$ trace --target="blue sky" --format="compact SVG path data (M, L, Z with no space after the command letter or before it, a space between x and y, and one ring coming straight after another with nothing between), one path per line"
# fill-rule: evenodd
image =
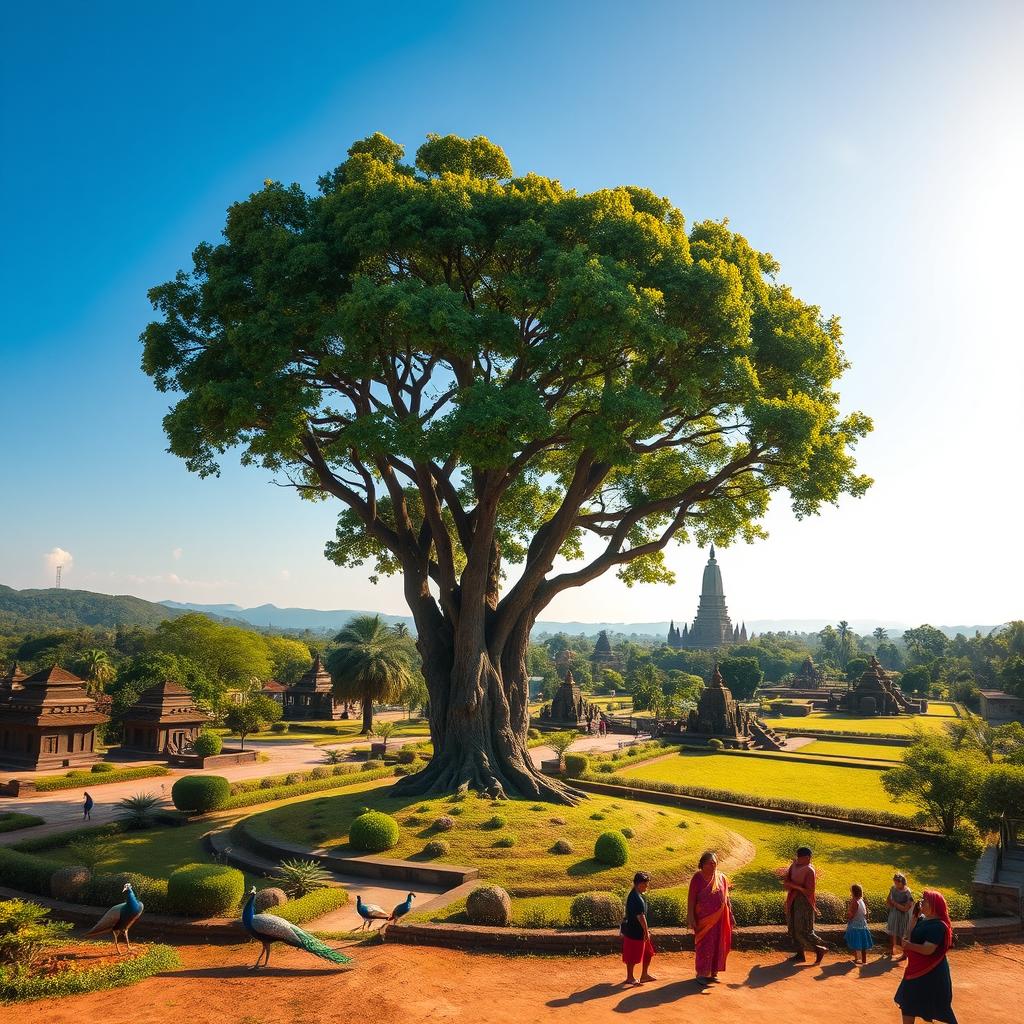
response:
M1024 6L1011 3L662 4L650 3L391 4L378 10L338 4L70 4L6 7L0 67L5 211L0 348L0 467L7 496L0 506L0 582L20 588L51 585L54 548L67 552L64 585L155 598L404 610L397 582L371 587L362 571L341 572L321 558L334 524L331 507L304 504L257 472L227 465L220 479L200 481L167 453L159 422L168 402L139 370L138 334L151 315L145 291L186 265L196 242L218 237L226 207L272 178L312 185L354 140L379 129L414 150L428 131L487 135L505 148L516 170L546 173L582 190L621 183L644 184L673 199L690 221L722 217L781 261L783 281L843 320L852 368L843 386L845 404L873 415L877 432L862 446L862 465L878 482L866 498L797 524L780 501L769 515L770 540L721 554L735 618L875 616L903 621L994 622L1018 616L1024 549L1019 542L1024 373L1017 249L1024 230L1024 66ZM704 554L693 549L673 553L679 584L629 590L607 579L550 607L549 618L641 620L692 616Z

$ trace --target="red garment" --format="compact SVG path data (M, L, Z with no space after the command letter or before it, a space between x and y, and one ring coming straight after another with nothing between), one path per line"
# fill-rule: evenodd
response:
M655 954L654 946L650 939L633 939L623 936L622 960L628 966L633 966L650 960Z
M716 877L709 882L700 870L690 879L689 894L694 901L697 926L695 933L695 964L696 974L701 977L709 977L726 968L727 956L731 949L732 927L728 893L729 883L724 875L716 871Z
M952 923L949 915L947 902L940 892L925 889L922 893L922 902L926 900L931 903L934 913L934 918L942 922L945 933L944 941L932 954L925 954L909 949L905 950L907 957L907 965L904 976L904 980L912 980L928 973L944 961L949 950L953 943Z

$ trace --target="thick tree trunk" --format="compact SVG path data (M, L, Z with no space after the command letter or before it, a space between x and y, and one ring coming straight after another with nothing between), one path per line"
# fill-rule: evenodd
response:
M431 695L431 733L434 750L431 762L422 772L402 778L392 790L397 795L419 796L434 793L449 793L471 789L494 798L515 796L573 805L585 795L545 776L534 766L526 746L528 722L528 686L525 662L527 630L511 639L497 665L485 648L454 653L449 663L424 657L424 673Z
M362 718L362 724L361 735L367 735L371 733L373 726L373 709L372 700L368 698L364 698L361 702Z

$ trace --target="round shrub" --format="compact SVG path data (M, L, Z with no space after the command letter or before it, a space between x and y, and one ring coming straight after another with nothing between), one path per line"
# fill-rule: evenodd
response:
M446 809L446 814L454 816L458 816L464 813L465 808L461 805L454 805Z
M294 772L293 773L289 773L284 777L283 784L288 786L297 784L303 781L303 774Z
M602 762L597 767L597 771L601 773L609 774L615 771L615 765L608 762Z
M189 864L175 870L168 879L168 901L179 913L202 918L226 915L234 912L242 897L245 886L244 874L237 869L217 864Z
M679 893L665 892L647 893L646 898L648 911L647 915L649 924L659 926L681 927L686 925L687 907L687 898Z
M270 732L278 734L283 734L288 732L290 727L288 722L278 721L270 724Z
M819 919L822 923L833 924L839 924L845 922L846 906L846 901L833 893L825 891L817 891L815 898L815 902L820 915Z
M259 789L272 789L278 786L278 781L270 777L264 777L259 782Z
M624 918L624 905L621 897L609 892L590 892L575 896L572 900L569 911L569 920L572 927L582 929L600 929L618 927Z
M432 825L433 830L441 832L449 831L454 827L455 823L454 818L448 815L442 815L435 819Z
M408 765L413 764L417 759L417 755L415 751L411 749L407 749L403 748L398 751L396 758L397 764Z
M715 751L720 751L724 749L724 744L722 740L713 737L708 740L707 747Z
M533 740L540 738L541 734L539 729L535 727L532 727L528 729L527 735L528 739Z
M620 830L625 839L631 839L635 837L635 833L630 827L624 827Z
M114 771L114 765L106 762L97 762L91 766L91 772L98 774L106 773Z
M365 772L373 771L385 767L385 762L382 760L375 759L366 761L361 765L361 770Z
M91 873L87 867L80 865L76 865L55 870L50 879L50 893L55 899L67 901L74 901L90 882L92 877Z
M495 847L504 848L512 848L516 843L516 837L514 834L508 833L499 838L495 843Z
M563 855L571 854L574 852L571 844L567 840L561 839L556 841L551 849L551 853Z
M195 754L201 757L207 757L214 756L220 753L223 747L223 741L220 735L214 732L207 730L202 730L195 738L192 743L192 749Z
M288 900L288 896L282 889L275 887L269 887L257 891L255 898L255 912L260 913L285 904Z
M430 841L424 846L423 853L426 857L433 858L449 855L450 851L450 845L444 840L435 839Z
M567 776L574 778L580 777L587 772L589 765L589 759L585 754L577 753L566 753L564 756L564 771Z
M466 903L466 913L471 923L505 927L509 925L511 918L511 901L507 891L497 886L482 886L470 893Z
M504 828L507 824L507 820L503 815L495 814L484 823L483 827L488 828L495 829Z
M590 815L591 820L600 821L605 819L605 815L600 812L596 812Z
M326 766L318 766L309 771L309 780L318 780L330 777L330 769Z
M628 845L624 836L619 832L608 831L599 835L595 843L594 856L597 861L610 866L617 867L625 865L628 859Z
M173 784L171 794L174 805L179 810L202 814L220 807L230 798L230 783L224 777L211 775L193 775L180 778Z
M350 827L349 842L354 848L369 852L380 852L394 847L399 841L400 829L397 821L389 815L378 811L369 811L356 818Z
M976 826L968 820L962 820L947 839L952 850L964 857L971 859L976 859L981 856L984 849L984 839Z
M561 826L566 824L566 819L557 816L550 819L552 824Z

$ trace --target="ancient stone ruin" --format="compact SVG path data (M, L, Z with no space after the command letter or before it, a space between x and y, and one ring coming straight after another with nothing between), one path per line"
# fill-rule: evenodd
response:
M589 722L596 721L600 715L598 709L585 699L579 686L574 679L571 669L567 669L563 683L560 686L550 704L542 708L539 717L541 723L546 726L561 728L585 728Z

